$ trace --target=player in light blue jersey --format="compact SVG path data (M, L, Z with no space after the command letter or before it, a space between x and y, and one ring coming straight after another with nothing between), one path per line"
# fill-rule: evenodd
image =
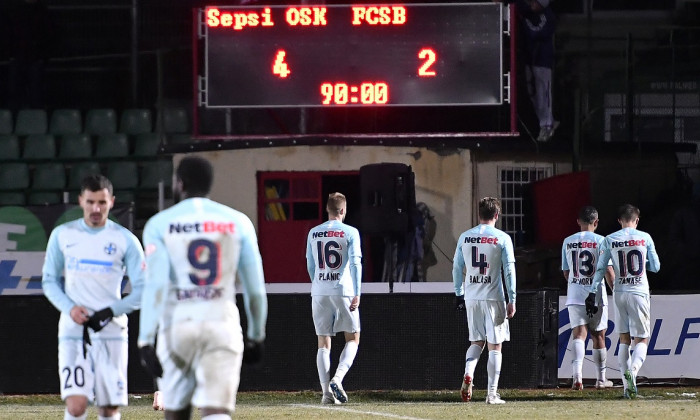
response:
M183 198L178 204L153 216L144 227L143 240L146 254L147 268L142 304L138 342L143 366L155 377L162 377L158 382L167 419L189 419L193 406L199 408L202 420L229 419L234 409L242 362L257 363L262 357L267 315L267 304L261 258L253 224L245 214L207 198L213 181L213 166L201 157L190 156L182 159L177 168L174 192L176 199ZM242 282L245 308L248 322L247 338L244 342L236 300L235 276Z
M127 406L128 313L139 308L143 286L144 254L138 239L125 228L107 218L115 200L111 181L100 175L91 175L82 180L79 203L83 211L83 218L55 227L49 239L42 274L42 287L47 299L61 312L58 330L58 353L61 396L66 406L64 419L86 419L88 402L93 402L98 408L99 419L120 419L119 406ZM132 292L122 299L121 287L125 272L129 275Z
M564 277L567 281L567 299L566 303L573 335L573 342L574 357L572 363L573 377L572 388L576 390L583 390L582 375L582 366L585 355L585 341L590 329L593 345L593 358L597 368L597 378L595 386L599 389L612 386L611 382L606 379L606 368L607 350L605 344L605 336L608 321L607 294L602 282L596 291L596 306L600 309L594 314L588 314L585 305L585 300L595 272L603 236L594 233L599 223L598 212L593 206L585 206L579 212L577 222L580 228L579 232L564 239L561 254L561 267ZM612 288L613 271L609 264L605 276L608 285Z
M509 235L495 227L501 211L500 201L496 198L486 197L480 200L478 209L480 224L460 235L453 260L453 279L458 310L466 310L471 344L466 353L465 372L461 388L461 395L464 402L470 401L472 397L473 377L475 368L485 344L488 343L489 355L487 368L488 374L488 390L486 404L502 404L506 402L497 393L502 361L501 349L503 341L509 341L510 337L508 319L513 317L516 311L516 289L515 260L512 241ZM504 280L508 296L507 306L501 279Z
M360 237L357 229L343 223L347 209L346 197L339 193L331 193L327 202L328 221L311 229L308 235L306 252L307 268L311 280L312 314L318 341L318 347L316 360L318 373L323 395L322 404L347 403L348 397L341 384L353 362L359 346L360 330L359 307L360 303L362 270ZM346 344L340 356L339 362L334 377L330 378L330 360L331 338L341 331L344 332Z
M602 281L607 265L607 260L612 260L615 275L613 293L616 311L616 324L618 328L620 343L618 353L620 370L623 374L624 396L628 398L635 398L637 394L636 377L646 357L649 339L651 334L650 323L650 298L647 271L658 272L660 268L660 262L651 236L647 233L636 229L639 222L640 209L628 203L620 207L618 220L622 229L605 237L595 275L585 303L588 310L595 314L595 292ZM630 361L631 337L634 337L635 345L633 355Z

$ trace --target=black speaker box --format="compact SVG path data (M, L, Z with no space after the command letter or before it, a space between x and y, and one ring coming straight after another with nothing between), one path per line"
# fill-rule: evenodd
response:
M411 166L398 163L382 163L362 166L360 172L361 218L360 229L363 234L400 235L407 233L411 226L411 217L415 209L415 194L414 175Z

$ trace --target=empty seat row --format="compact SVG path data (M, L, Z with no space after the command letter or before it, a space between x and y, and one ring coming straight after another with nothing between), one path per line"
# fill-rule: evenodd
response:
M135 135L156 132L162 132L166 134L185 134L191 132L187 112L184 108L166 108L158 115L163 121L154 121L150 109L125 109L118 118L117 113L114 109L105 109L91 109L86 112L84 124L81 111L76 109L57 109L50 113L43 109L28 109L18 110L15 122L11 111L6 109L0 109L0 135L7 135L11 134L22 136L37 134L51 134L56 136L73 135L82 133L92 135L123 133L129 135Z
M80 188L81 181L86 175L94 173L103 173L112 182L114 189L114 194L119 201L133 201L136 191L157 189L160 182L165 186L171 186L173 168L172 161L168 159L148 162L124 161L111 162L101 166L98 162L82 162L70 165L57 162L38 164L32 168L26 163L20 162L0 163L0 205L19 205L54 204L63 202L64 192L71 193L71 202L75 202L75 198Z
M159 150L161 142L161 136L156 133L144 133L134 136L133 140L124 133L107 133L99 135L95 140L88 134L76 133L57 137L51 134L32 134L21 139L15 134L0 135L0 160L39 160L59 158L65 160L91 158L115 158L128 157L143 158L156 156Z

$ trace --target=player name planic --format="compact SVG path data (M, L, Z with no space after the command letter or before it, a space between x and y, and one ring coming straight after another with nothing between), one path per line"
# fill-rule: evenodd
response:
M277 16L279 9L275 8L274 13L271 7L265 7L260 11L253 11L249 9L233 11L223 11L218 8L212 7L206 9L206 24L211 28L222 27L240 31L246 28L258 28L273 27L278 19L282 19L288 25L292 27L321 26L328 26L327 7L289 7L281 10L283 16ZM406 8L402 6L351 6L350 24L357 26L364 25L404 25L407 20Z

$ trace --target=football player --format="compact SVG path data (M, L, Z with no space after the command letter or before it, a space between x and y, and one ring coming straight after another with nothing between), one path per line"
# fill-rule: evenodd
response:
M318 344L316 361L319 378L323 394L321 404L347 403L348 397L341 383L352 365L358 350L360 335L360 320L359 311L362 273L360 236L357 229L343 223L347 212L347 205L345 195L338 193L331 193L327 202L328 220L310 230L307 239L306 259L308 273L311 279L312 313ZM346 343L342 352L334 376L330 378L330 360L331 338L339 332L344 332Z
M640 212L638 208L630 204L625 204L618 209L620 230L609 235L604 239L594 278L585 302L587 309L593 311L595 307L596 292L607 270L607 261L612 259L614 271L614 283L613 294L616 311L616 324L618 329L620 342L618 356L620 370L623 374L624 398L636 398L637 394L636 377L646 357L649 339L651 334L650 323L650 295L647 271L658 272L660 268L660 261L652 239L648 233L637 230ZM634 337L635 347L631 360L630 355L631 337Z
M213 181L213 168L207 160L196 156L182 158L177 168L174 189L176 199L183 198L178 204L153 216L146 224L143 235L147 264L138 342L143 366L155 377L162 377L158 382L167 419L190 419L192 406L198 407L203 420L229 419L234 408L240 378L241 362L258 363L263 355L267 306L261 258L253 224L245 214L207 198ZM248 322L247 337L244 341L236 299L235 281L237 274L243 286L243 297Z
M139 308L143 285L144 254L138 239L125 228L107 218L115 200L111 182L102 175L90 175L82 180L79 204L83 211L83 218L57 226L49 238L42 273L42 288L49 301L61 312L58 330L58 352L61 396L66 405L64 420L86 419L88 402L97 405L100 420L120 418L119 406L127 406L128 313ZM133 290L122 299L121 285L126 270Z
M461 388L461 396L464 402L472 400L473 377L475 368L485 344L488 345L489 354L487 369L488 373L487 404L504 404L497 391L502 361L501 344L510 339L508 319L512 318L516 311L516 287L515 260L512 241L509 235L495 227L501 211L500 201L496 198L486 197L480 200L478 210L480 224L461 234L458 240L453 262L453 279L456 296L456 305L458 310L466 310L471 345L466 352L465 372ZM507 293L507 305L502 283L502 269Z
M608 320L607 295L602 281L596 292L596 308L595 313L587 311L585 305L585 300L588 295L588 289L592 282L597 263L603 236L594 233L599 223L598 212L593 206L585 206L579 211L577 222L580 228L579 232L564 239L561 252L561 267L564 277L567 281L567 299L566 303L573 335L573 344L574 358L572 363L573 375L572 388L576 390L582 390L582 366L585 353L585 341L590 330L593 343L593 359L597 369L597 378L595 386L599 389L612 386L611 382L606 379L606 368L607 350L605 344L605 336ZM613 270L609 264L605 276L607 284L612 288Z

